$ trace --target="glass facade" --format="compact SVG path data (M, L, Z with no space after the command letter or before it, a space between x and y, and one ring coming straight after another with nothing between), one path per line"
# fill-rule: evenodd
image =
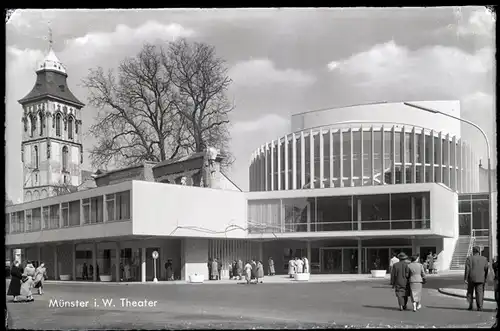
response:
M347 128L325 127L308 130L286 136L259 149L254 153L250 168L250 191L266 191L337 187L433 182L442 183L457 192L477 192L479 188L479 173L478 164L470 148L458 138L441 132L437 132L417 127L391 125L366 127L361 125ZM285 162L285 144L288 150Z
M430 229L430 196L429 192L413 193L343 196L264 200L249 200L248 205L249 233L300 232L346 231L365 230L390 230L413 229Z
M474 230L476 237L484 237L488 236L490 227L489 212L489 205L488 194L463 194L459 196L458 206L459 220L459 235L464 236L470 236Z

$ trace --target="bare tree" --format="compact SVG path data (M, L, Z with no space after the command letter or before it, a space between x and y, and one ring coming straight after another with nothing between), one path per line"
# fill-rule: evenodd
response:
M111 161L120 166L134 165L144 161L162 161L172 159L185 153L203 151L207 144L219 148L226 148L229 138L227 113L233 108L226 105L225 93L230 81L223 66L223 61L215 57L215 52L212 47L202 44L189 45L184 39L169 45L166 50L161 47L146 44L135 58L127 58L120 64L116 76L113 71L106 72L101 68L91 69L88 76L83 80L83 85L89 89L89 103L100 110L96 122L87 133L97 138L97 144L89 151L93 167L106 167ZM205 50L197 55L188 50L199 48Z
M58 196L76 192L78 190L77 186L74 186L66 183L62 183L58 185L53 187L53 191L55 196Z

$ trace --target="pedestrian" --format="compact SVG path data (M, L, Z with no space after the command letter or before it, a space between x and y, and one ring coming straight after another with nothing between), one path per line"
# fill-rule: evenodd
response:
M11 278L8 290L7 295L13 296L13 301L16 302L18 301L18 296L20 296L21 287L22 279L22 271L20 267L20 262L17 260L15 260L11 268L10 272Z
M248 260L244 267L245 277L247 284L249 284L251 280L252 268L252 266L250 262Z
M250 263L252 267L251 275L251 279L253 280L256 279L257 264L255 260L253 258Z
M82 268L82 279L84 280L88 280L88 267L86 262L84 262Z
M499 292L498 285L499 281L498 280L498 256L495 256L493 260L492 269L493 269L494 277L494 290L495 300L497 304L497 309L495 310L498 310L498 304L500 300L498 290Z
M473 247L473 255L468 257L465 265L464 280L467 285L467 298L469 305L468 310L473 310L473 303L474 291L476 296L476 305L478 311L482 311L483 305L485 284L487 280L488 272L488 262L485 257L480 255L480 249L477 247Z
M241 259L238 259L237 264L237 271L238 279L241 280L242 280L243 270L243 263Z
M394 264L400 261L397 256L396 252L393 252L392 257L389 264L389 274L392 274L392 268Z
M233 260L231 267L231 272L230 279L237 279L237 261L235 260Z
M309 259L308 261L307 257L303 257L302 259L304 267L303 268L303 272L306 273L310 273L310 268Z
M428 270L429 274L432 274L434 270L434 258L432 252L433 251L429 251L427 258Z
M290 259L288 265L288 274L290 278L293 278L295 273L295 261L294 259Z
M207 264L209 275L209 280L212 280L212 258L209 258Z
M131 268L129 262L127 261L124 266L124 277L126 282L128 282L131 278Z
M173 276L173 264L171 259L168 259L165 265L166 271L166 275L167 281L172 281L174 277Z
M217 263L217 270L218 280L222 279L221 278L222 264L222 260L219 258L216 259Z
M273 257L269 257L268 262L268 275L270 276L274 276L275 274L275 269L274 262L272 258Z
M426 283L425 273L422 265L418 261L418 257L412 255L411 262L408 266L409 270L409 276L410 292L411 298L413 305L413 311L415 312L421 308L422 294L422 284Z
M41 262L39 267L36 270L35 276L34 279L34 288L38 289L38 294L41 295L43 294L43 283L46 277L47 277L46 273L46 269L44 264L45 263Z
M401 311L407 309L408 298L410 294L409 289L408 283L409 279L409 264L407 263L408 257L403 251L397 256L398 262L394 263L391 269L391 280L390 280L392 287L395 291L396 296L398 301L399 310Z
M256 283L259 283L259 279L261 284L262 283L263 283L264 274L264 270L263 266L262 261L258 261L256 267Z
M32 295L33 284L33 280L36 272L36 270L33 265L32 262L28 261L22 275L21 290L21 296L25 296L27 299L27 301L34 301L34 299Z
M218 266L218 262L216 258L212 260L211 266L211 270L212 280L218 280L219 278Z
M438 273L438 256L435 252L433 255L433 273L436 274Z
M303 270L304 264L303 260L302 260L297 257L296 258L295 262L296 266L296 273L303 273Z

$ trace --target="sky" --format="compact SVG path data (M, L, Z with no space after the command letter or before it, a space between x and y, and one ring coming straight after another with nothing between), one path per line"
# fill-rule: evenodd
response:
M248 169L251 153L261 145L290 132L292 114L317 109L383 101L392 102L426 100L460 100L462 117L476 123L485 130L496 152L495 97L495 17L486 7L445 7L439 8L260 9L186 10L17 10L6 25L6 113L7 129L6 176L7 194L15 202L22 198L21 127L22 107L16 102L31 90L35 82L35 69L48 50L48 25L52 27L55 53L67 68L69 88L86 104L88 92L80 83L92 67L115 68L124 58L135 56L145 42L161 45L181 37L215 46L217 55L225 59L233 83L227 93L237 108L231 113L231 148L236 160L228 176L243 190L248 190ZM462 127L462 134L486 161L486 149L483 137L472 128ZM87 105L83 112L83 131L91 126L98 111ZM90 149L94 142L93 137L84 138L84 150ZM88 153L85 153L83 168L91 171Z

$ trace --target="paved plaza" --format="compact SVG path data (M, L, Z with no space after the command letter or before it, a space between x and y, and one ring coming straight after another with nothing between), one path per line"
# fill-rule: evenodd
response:
M296 328L362 326L379 327L491 327L495 317L495 303L485 301L485 311L468 313L466 299L443 295L436 290L441 287L459 287L462 279L456 276L430 278L423 295L423 309L416 313L409 311L401 312L397 310L397 302L387 280L362 280L354 282L310 283L271 283L255 285L237 284L220 285L210 284L190 284L169 286L162 284L137 284L133 285L50 283L46 284L46 295L35 297L34 303L11 303L12 298L7 297L11 328L36 329L124 328L128 329L141 328ZM67 300L80 307L56 307ZM82 302L88 305L81 308Z

